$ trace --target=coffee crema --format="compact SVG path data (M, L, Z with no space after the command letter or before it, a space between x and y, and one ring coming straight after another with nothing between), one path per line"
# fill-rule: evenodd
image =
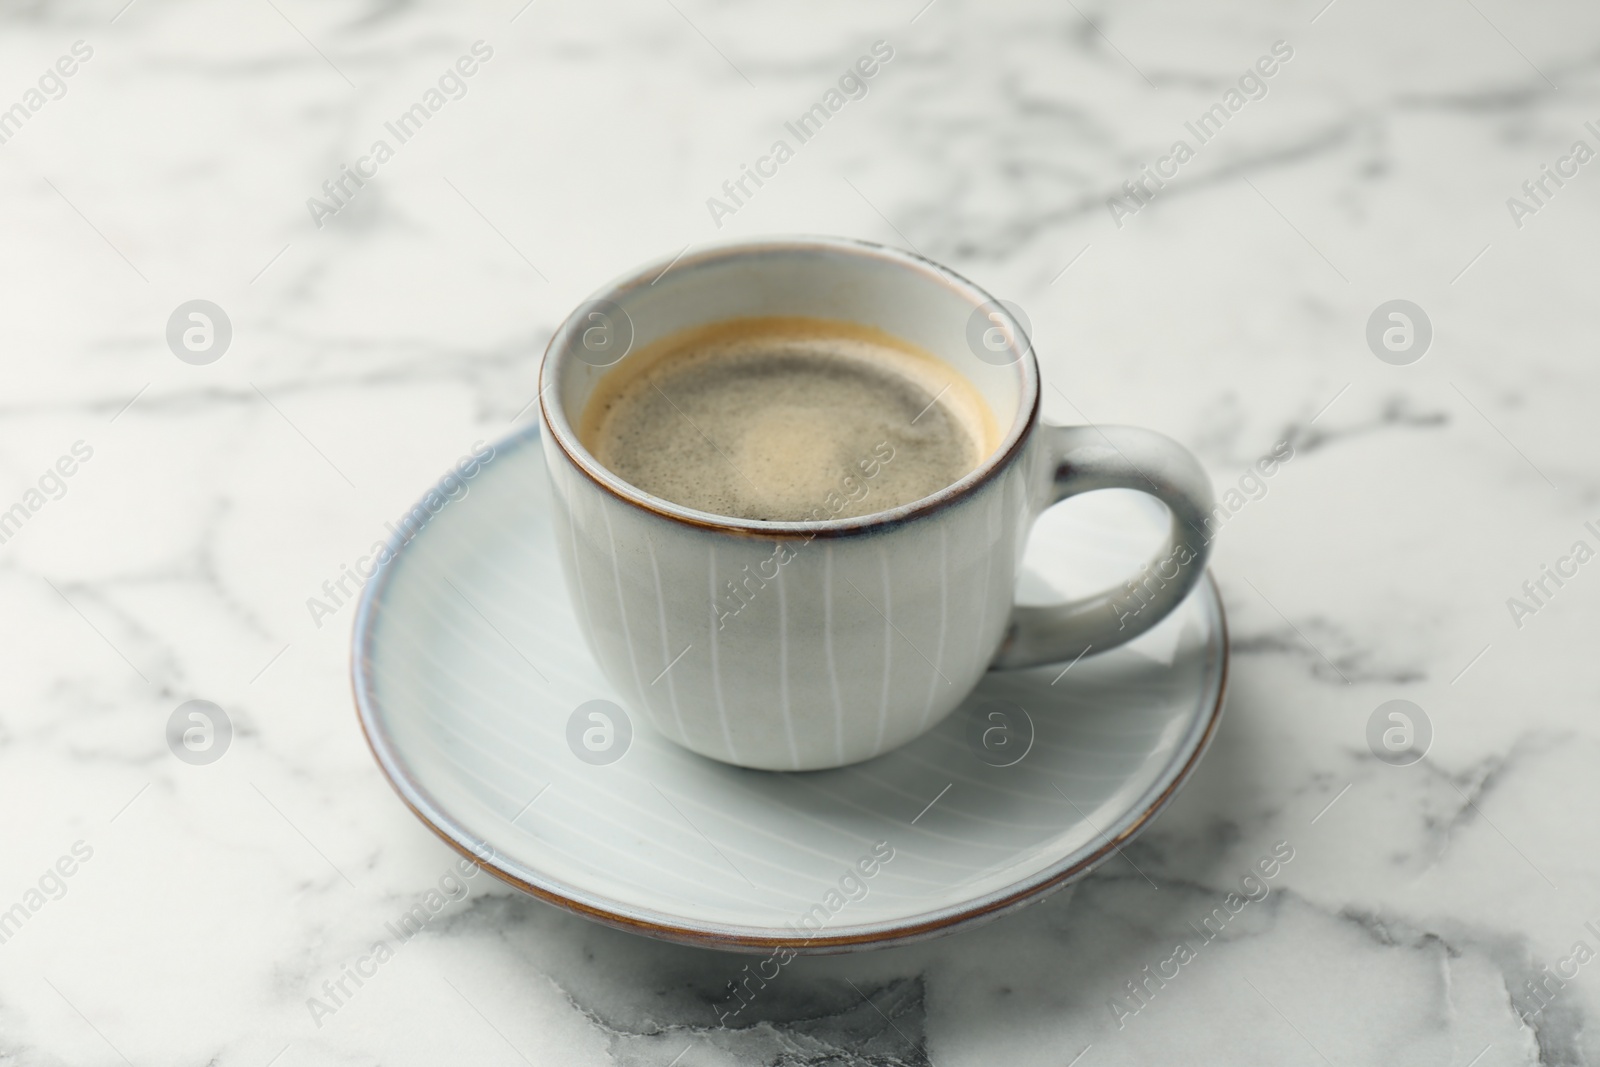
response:
M633 353L601 380L582 415L578 438L601 464L637 488L682 506L738 519L794 522L853 517L887 510L924 498L952 484L976 468L999 442L994 416L974 385L931 354L882 330L842 321L795 317L765 317L728 320L676 333Z

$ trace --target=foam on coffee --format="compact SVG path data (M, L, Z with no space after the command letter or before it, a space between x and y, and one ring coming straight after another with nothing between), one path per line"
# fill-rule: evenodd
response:
M842 321L791 317L764 317L724 321L670 335L630 355L601 380L580 420L579 439L600 463L639 489L684 506L734 518L777 521L823 520L875 513L915 501L950 485L977 467L999 442L995 418L973 385L931 354L880 330Z

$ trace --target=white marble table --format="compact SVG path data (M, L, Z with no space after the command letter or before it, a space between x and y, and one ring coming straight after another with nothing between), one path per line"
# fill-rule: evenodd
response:
M1578 164L1574 141L1598 150L1600 13L1577 3L1279 3L743 5L697 1L442 3L73 1L0 12L0 511L19 503L0 549L0 810L6 812L0 904L0 1060L30 1064L898 1064L1581 1064L1600 1060L1599 886L1595 618L1600 570L1569 555L1576 541L1600 548L1593 303L1600 164ZM849 234L915 247L1027 308L1045 362L1049 418L1153 425L1196 448L1223 489L1282 442L1294 457L1226 520L1214 565L1232 620L1235 657L1225 722L1196 779L1144 838L1077 888L979 930L896 951L795 962L749 1024L719 1029L711 1007L745 960L638 940L529 901L483 878L326 1017L307 1008L354 955L444 875L453 856L396 801L358 735L346 677L351 606L322 592L468 446L526 421L539 348L578 298L634 263L715 237L798 231ZM894 58L734 211L706 206L880 39ZM235 732L221 760L191 767L168 751L167 717L192 698L224 707ZM1391 366L1368 350L1367 318L1393 298L1423 307L1434 335L1421 361ZM213 300L233 324L228 351L206 366L175 359L163 333L174 308ZM1425 760L1392 767L1368 747L1368 719L1390 699L1414 701L1432 726ZM1269 891L1208 943L1192 930L1279 841L1294 851ZM469 68L403 142L387 129L464 56ZM1254 99L1227 93L1280 40L1291 50ZM1114 211L1107 203L1149 164L1176 176ZM322 191L348 164L371 176L334 201ZM1184 126L1222 102L1204 143ZM1191 961L1169 963L1183 937L1202 946Z

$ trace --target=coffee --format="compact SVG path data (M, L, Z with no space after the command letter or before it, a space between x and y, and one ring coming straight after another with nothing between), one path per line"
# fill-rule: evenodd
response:
M676 333L630 355L598 384L581 419L579 438L600 463L637 488L689 508L746 520L809 521L871 514L916 501L950 485L977 467L999 441L994 416L974 387L945 364L910 343L873 328L833 320L769 317L731 320Z

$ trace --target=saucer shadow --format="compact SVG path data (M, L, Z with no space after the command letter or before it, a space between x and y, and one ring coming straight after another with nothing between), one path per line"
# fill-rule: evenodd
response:
M931 1064L945 1042L996 1053L1023 1035L1071 1035L1051 1061L1065 1063L1090 1043L1114 1038L1119 1028L1110 1004L1142 968L1168 957L1177 938L1200 942L1187 925L1218 906L1269 843L1249 840L1241 830L1255 819L1259 762L1272 756L1248 724L1270 718L1273 702L1244 681L1231 693L1226 721L1184 794L1146 835L1075 885L988 923L925 942L845 955L782 957L734 954L656 941L604 927L519 895L495 891L449 921L447 930L527 982L552 981L605 1037L614 1063L644 1067L713 1062L777 1065L850 1063ZM1268 922L1279 900L1275 892L1257 908Z

